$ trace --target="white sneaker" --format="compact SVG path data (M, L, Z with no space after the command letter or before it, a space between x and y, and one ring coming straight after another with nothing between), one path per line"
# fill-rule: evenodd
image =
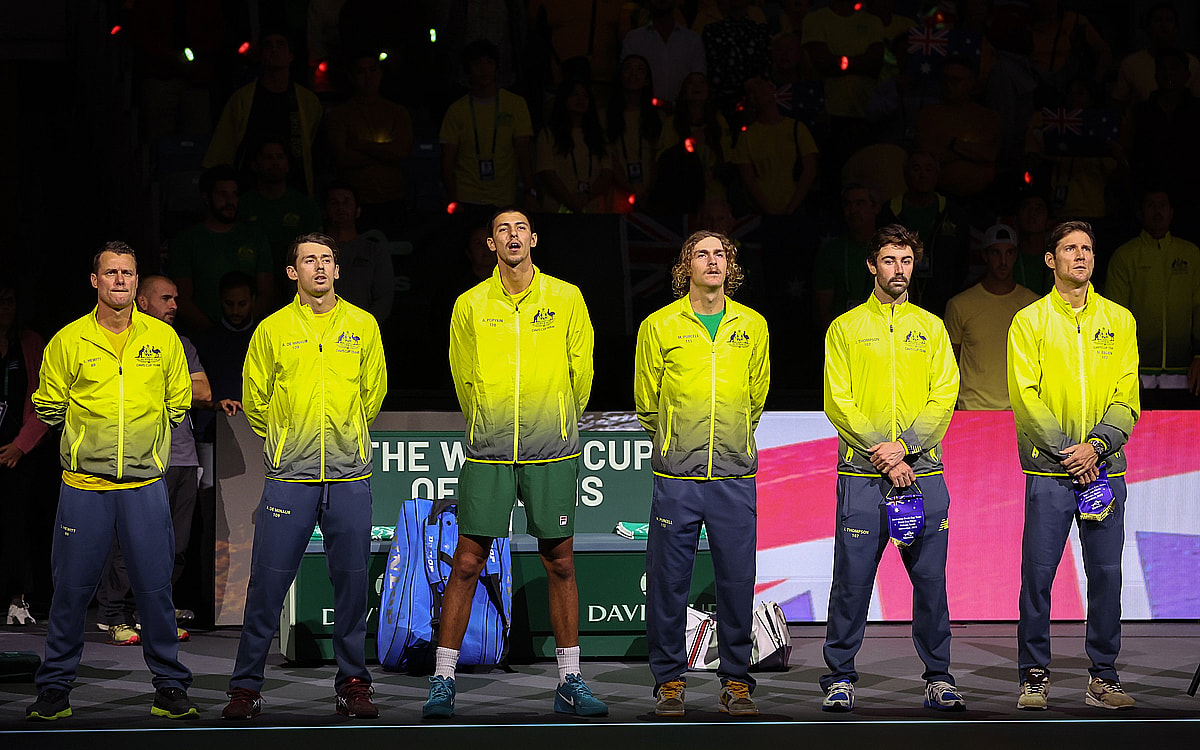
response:
M827 688L825 697L822 704L822 710L829 712L848 712L853 710L854 700L854 685L847 680L840 680L832 684Z
M23 626L36 624L36 620L31 615L29 609L28 604L23 600L18 603L10 603L7 614L6 620L6 624L11 625L19 625Z

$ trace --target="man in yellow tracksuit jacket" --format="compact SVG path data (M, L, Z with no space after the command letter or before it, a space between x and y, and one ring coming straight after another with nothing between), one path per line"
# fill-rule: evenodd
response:
M685 673L688 667L685 639L687 599L701 525L706 526L713 561L720 626L719 710L735 715L758 714L751 695L755 682L748 672L752 645L751 629L756 562L756 476L758 462L754 433L764 408L770 378L768 326L761 315L729 297L743 279L734 244L719 232L699 231L687 238L672 272L676 301L649 315L639 328L635 358L634 393L638 419L653 440L652 467L655 474L646 561L646 630L658 716L684 715Z
M1015 419L1020 460L1026 481L1018 644L1020 688L1019 709L1046 709L1049 684L1051 587L1073 520L1078 524L1087 584L1086 652L1091 662L1091 679L1085 697L1087 704L1109 709L1131 708L1135 702L1122 690L1115 664L1120 648L1121 574L1126 493L1124 447L1140 414L1136 324L1128 310L1098 295L1090 284L1095 259L1094 236L1087 222L1065 222L1048 235L1045 259L1054 272L1055 289L1017 314L1010 328L1008 343L1008 388ZM1107 477L1109 508L1098 521L1080 518L1077 490L1096 491L1104 484L1102 471Z
M466 422L466 458L458 480L458 537L451 576L444 593L435 668L422 718L451 716L454 710L455 671L477 581L495 537L508 536L512 509L519 498L525 505L529 533L538 539L539 552L548 575L548 596L559 674L554 711L589 716L607 715L607 705L594 697L579 673L578 604L573 551L574 519L580 446L577 424L590 395L593 377L594 330L578 287L545 274L532 264L531 252L538 240L528 215L510 207L493 215L487 244L499 261L491 277L462 294L456 301L450 324L449 361L458 399Z
M923 494L924 529L900 554L913 586L913 641L925 668L925 706L939 710L963 710L966 706L950 672L950 629L945 582L949 497L943 474L941 442L949 424L958 395L959 374L946 329L939 318L909 302L907 290L923 249L918 235L894 223L875 232L865 263L874 278L874 291L865 303L835 319L826 334L824 410L839 434L837 509L833 570L824 657L830 671L820 677L824 711L851 711L854 705L855 657L861 647L875 575L890 534L884 498L914 485Z
M297 237L290 250L287 275L297 283L297 295L290 304L266 318L252 335L243 370L243 405L249 425L264 439L265 483L256 518L251 572L241 636L223 719L250 719L260 713L265 664L285 595L295 576L315 525L321 526L333 593L335 618L332 648L338 665L335 681L337 713L351 717L374 718L379 713L370 700L371 680L364 658L370 545L372 449L368 427L378 414L387 389L386 364L377 323L372 315L336 296L333 285L339 274L337 245L332 238L318 233Z
M1139 213L1143 229L1140 234L1117 249L1109 263L1104 293L1106 298L1130 310L1138 324L1139 370L1148 399L1156 396L1160 408L1192 408L1196 402L1183 393L1184 388L1200 396L1200 247L1170 233L1173 211L1169 195L1162 189L1152 188L1144 195Z
M191 401L191 383L181 341L170 326L136 310L137 269L135 253L126 243L110 242L94 257L91 283L97 290L97 308L58 331L47 346L32 402L40 420L52 426L62 426L60 458L63 469L52 557L54 587L43 662L35 678L40 698L26 710L29 719L53 720L71 715L68 695L75 678L84 643L84 620L111 547L115 527L141 618L143 650L156 690L152 714L185 719L199 715L185 693L192 680L191 672L179 662L171 579L174 556L174 538L168 497L162 477L169 464L171 429L182 421Z

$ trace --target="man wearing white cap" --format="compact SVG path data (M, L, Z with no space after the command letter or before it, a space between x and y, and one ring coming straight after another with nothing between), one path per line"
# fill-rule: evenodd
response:
M995 224L986 231L984 241L984 254L987 270L983 280L950 299L946 308L945 323L960 370L959 408L970 410L1010 410L1006 376L1006 351L1008 330L1015 313L1038 298L1036 294L1013 280L1013 268L1017 258L1017 232L1007 224Z

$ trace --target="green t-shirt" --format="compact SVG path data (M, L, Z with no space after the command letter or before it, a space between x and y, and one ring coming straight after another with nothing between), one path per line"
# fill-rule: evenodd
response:
M866 265L867 244L853 241L846 237L833 237L823 244L817 254L814 268L813 289L817 291L833 291L834 295L831 310L834 317L866 301L871 292L874 283Z
M227 233L212 232L201 223L180 231L171 241L169 260L167 265L168 275L175 280L192 279L195 304L215 323L221 320L221 306L219 294L219 281L224 274L233 271L241 271L254 277L259 273L272 273L272 261L270 248L266 237L260 229L238 221Z
M272 200L253 190L242 195L239 204L239 219L260 229L266 237L272 252L272 269L281 269L285 266L284 257L292 242L297 236L322 230L322 217L317 204L309 197L289 187L281 197Z
M704 325L710 335L710 339L715 340L717 330L725 314L725 310L723 309L715 314L707 314L695 313L698 318Z

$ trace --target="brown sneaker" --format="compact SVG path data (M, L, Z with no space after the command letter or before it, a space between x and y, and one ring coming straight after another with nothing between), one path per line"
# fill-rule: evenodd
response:
M748 684L737 680L728 680L722 687L719 694L719 710L732 716L757 716L759 711L750 694L750 688Z
M683 679L675 679L660 685L655 692L656 702L655 712L657 716L668 717L676 717L685 715L684 699L686 684Z
M1134 699L1126 694L1119 681L1100 678L1092 678L1086 691L1085 700L1087 705L1108 709L1120 710L1131 709L1136 705Z
M1017 708L1023 710L1045 710L1048 706L1047 700L1050 686L1049 674L1048 670L1038 667L1031 667L1026 670L1021 684Z
M372 719L379 717L379 710L370 699L373 691L372 685L358 678L350 678L338 692L336 702L336 712L340 715L357 718Z
M222 719L233 720L248 720L258 716L261 712L262 699L260 692L245 688L236 688L227 692L230 701L222 712Z

